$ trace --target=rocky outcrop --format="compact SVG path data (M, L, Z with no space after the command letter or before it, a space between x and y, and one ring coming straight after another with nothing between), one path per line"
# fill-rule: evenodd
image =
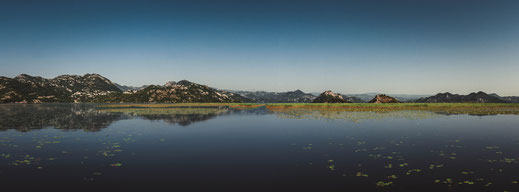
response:
M377 94L373 99L368 102L371 103L400 103L400 101L399 101L395 98L388 96L384 94Z
M314 103L350 103L342 97L342 95L335 93L330 90L328 90L322 93L311 102Z

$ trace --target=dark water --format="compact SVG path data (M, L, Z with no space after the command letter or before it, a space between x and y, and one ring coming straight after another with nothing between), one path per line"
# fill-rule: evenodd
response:
M327 114L320 112L274 112L264 108L241 110L226 108L140 109L114 110L96 108L92 105L0 105L0 178L2 191L18 191L32 189L72 190L136 190L169 189L173 191L519 191L519 115L476 116L464 115L443 115L430 112L406 111L385 113L363 112L335 112Z

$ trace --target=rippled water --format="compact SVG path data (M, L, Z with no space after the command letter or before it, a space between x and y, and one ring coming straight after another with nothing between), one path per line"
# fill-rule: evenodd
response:
M225 107L203 108L131 109L107 109L97 108L93 105L49 104L45 105L0 105L0 177L3 189L125 189L168 189L180 191L355 191L519 191L519 115L474 116L468 115L448 115L423 111L400 111L383 113L367 112L340 112L324 113L320 111L271 111L265 107L239 110Z

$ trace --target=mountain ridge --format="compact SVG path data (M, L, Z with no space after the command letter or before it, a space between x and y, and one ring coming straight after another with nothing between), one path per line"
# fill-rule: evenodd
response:
M508 102L502 99L501 98L501 97L496 94L488 94L484 92L481 91L477 92L473 92L467 95L465 95L453 94L449 92L439 93L435 95L428 97L418 99L414 102L421 103L506 103Z
M157 85L152 85L133 90L125 90L120 88L121 86L98 74L75 75L62 75L49 79L38 76L33 76L25 74L21 74L13 78L4 77L0 77L0 103L37 103L70 102L111 102L115 103L124 102L160 102L169 103L192 102L245 102L250 101L250 99L231 93L219 90L202 85L183 80L177 83L169 82L163 86Z
M294 91L281 92L277 92L255 91L235 91L229 90L229 92L235 93L251 99L252 102L261 103L307 103L313 101L315 98L315 96L309 93L305 93L298 89Z
M129 102L152 103L173 103L196 102L243 102L266 103L299 103L322 102L316 99L326 91L317 96L313 93L306 93L298 89L291 91L283 92L249 91L222 90L184 80L167 82L163 85L146 85L138 87L120 85L96 73L88 73L84 75L62 75L52 78L46 78L24 74L18 75L12 78L0 76L0 103L34 103L57 102L108 102L112 103ZM447 92L430 96L418 95L394 94L386 97L392 98L396 101L428 103L443 102L507 103L519 103L519 97L513 96L500 96L494 93L488 94L481 91L463 95L454 94ZM369 93L365 94L337 94L341 97L332 102L366 103L376 98L386 98L377 93ZM324 99L323 102L331 102L331 100Z

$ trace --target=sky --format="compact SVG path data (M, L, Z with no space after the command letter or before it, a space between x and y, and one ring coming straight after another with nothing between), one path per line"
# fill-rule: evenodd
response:
M49 78L64 74L98 73L119 84L137 86L177 81L184 79L221 89L279 91L301 90L307 92L321 92L328 89L345 94L365 93L432 94L443 92L465 94L478 91L519 96L519 1L441 0L360 0L356 1L338 0L294 0L288 1L231 0L142 1L78 0L49 1L1 0L0 5L0 76L13 77L22 73Z

